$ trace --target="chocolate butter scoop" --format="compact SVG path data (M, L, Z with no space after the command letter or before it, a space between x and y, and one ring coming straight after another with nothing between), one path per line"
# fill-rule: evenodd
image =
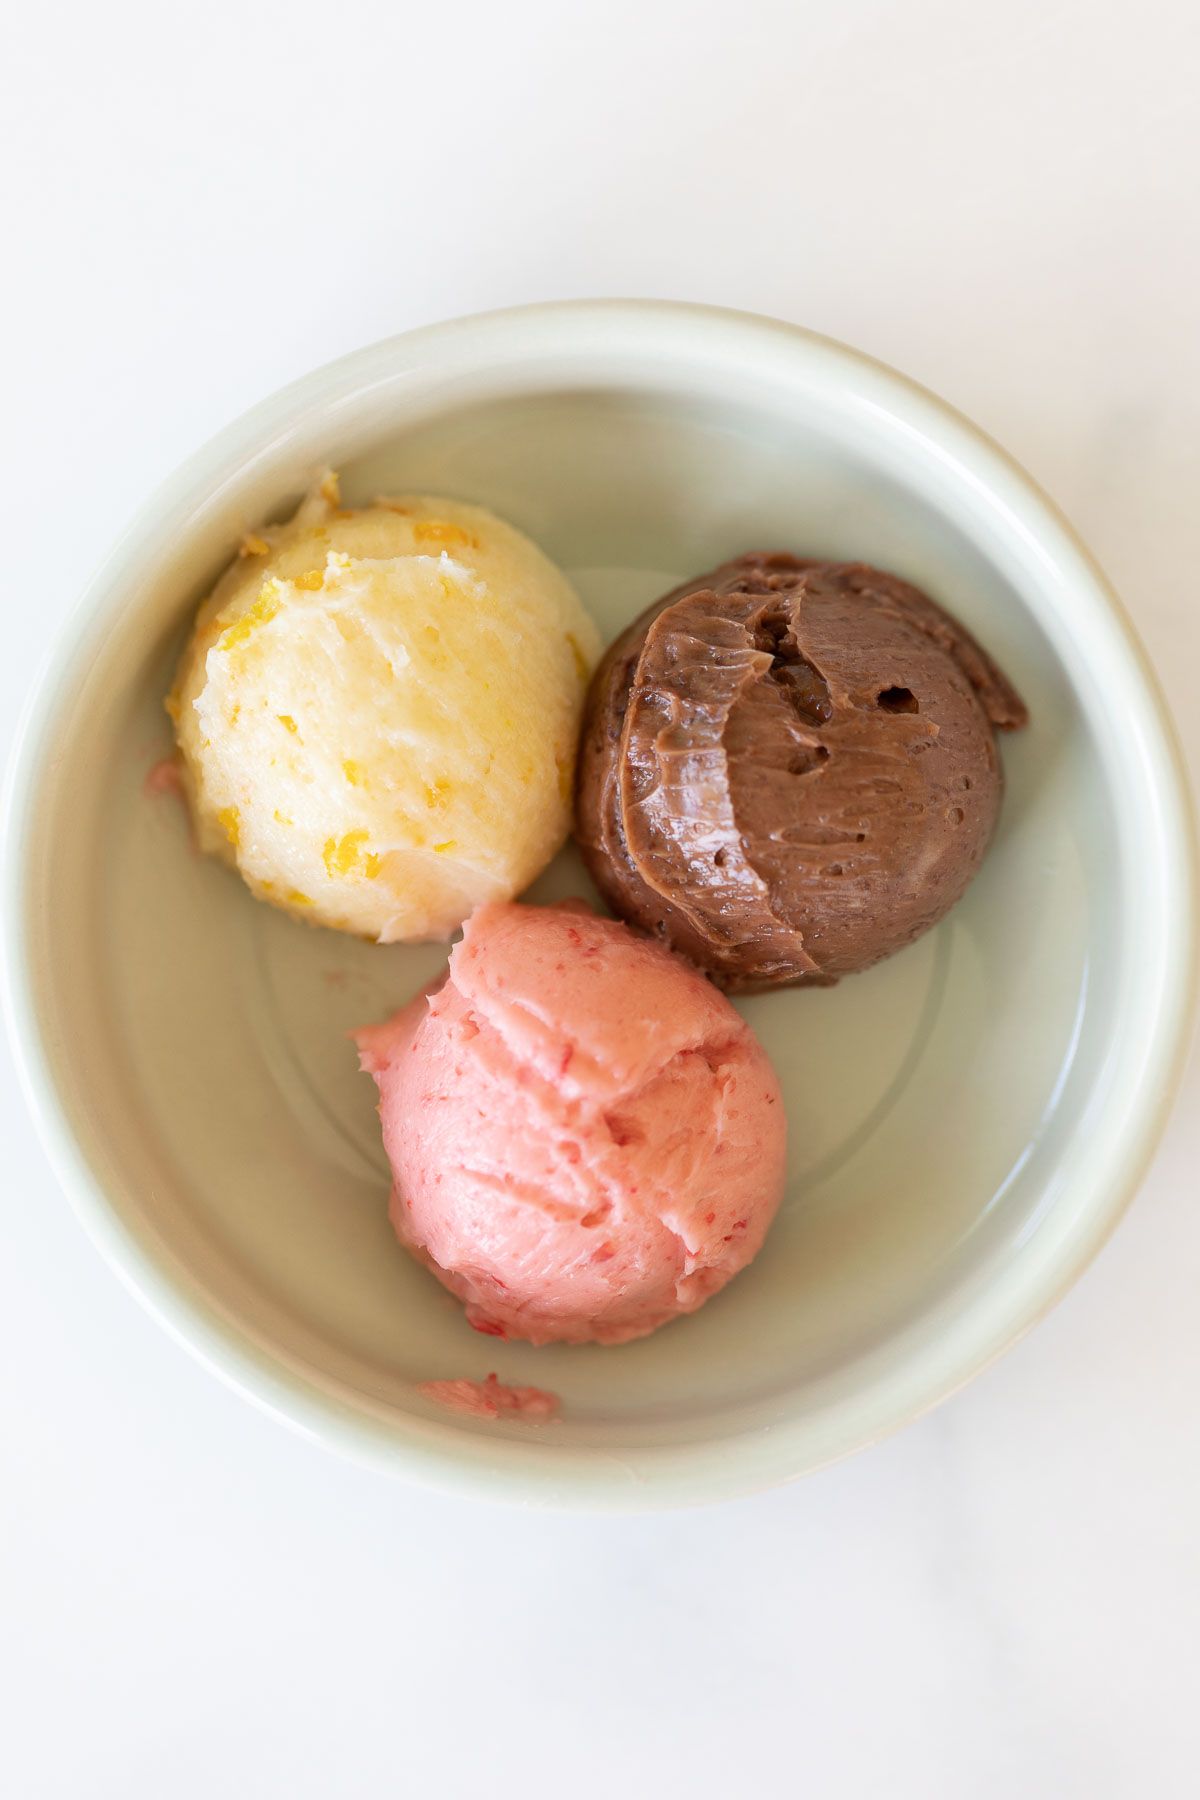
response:
M585 723L577 793L577 834L590 872L612 910L689 957L729 991L831 982L901 949L938 921L960 897L983 859L1004 788L993 731L1024 725L1027 711L1011 684L966 630L917 588L866 565L804 561L786 554L746 554L656 601L610 648L592 680Z

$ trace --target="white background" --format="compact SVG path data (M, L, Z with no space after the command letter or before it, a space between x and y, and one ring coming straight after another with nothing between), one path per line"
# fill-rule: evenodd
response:
M1003 441L1060 500L1126 596L1200 762L1200 205L1200 26L1190 0L461 0L113 1L103 6L40 1L13 18L0 68L4 247L2 750L37 657L122 520L180 458L265 391L362 342L440 317L526 299L621 294L695 298L773 312L849 340L927 382ZM966 1393L893 1441L801 1486L706 1512L647 1518L542 1517L432 1497L335 1461L244 1407L164 1338L106 1272L71 1217L30 1134L6 1062L0 1072L0 1789L17 1800L590 1799L615 1793L854 1800L1193 1800L1200 1772L1200 1105L1196 1066L1145 1191L1115 1241L1054 1317Z

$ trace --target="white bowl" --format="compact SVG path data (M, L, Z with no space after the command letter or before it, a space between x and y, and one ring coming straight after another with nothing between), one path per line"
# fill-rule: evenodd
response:
M975 1374L1059 1297L1111 1230L1152 1153L1182 1056L1192 986L1193 888L1189 815L1168 719L1141 650L1104 580L1052 506L1003 454L935 398L862 356L782 323L681 305L603 303L538 307L459 321L385 342L312 374L233 424L170 479L127 533L86 594L30 711L10 787L6 905L10 1014L32 1104L62 1181L103 1252L166 1327L251 1400L331 1447L439 1485L554 1504L653 1505L714 1498L800 1475L913 1418ZM232 874L190 854L181 810L142 791L146 770L168 745L160 701L190 612L249 526L286 511L322 463L339 465L351 501L407 486L479 500L520 525L572 574L607 634L665 587L751 546L868 560L904 574L953 608L1001 660L1031 704L1031 729L1003 743L1009 790L997 838L970 894L937 931L879 968L828 991L777 994L745 1003L784 1078L791 1128L791 1190L760 1260L701 1313L627 1348L536 1350L477 1337L453 1301L393 1243L372 1093L342 1033L393 1008L441 963L443 951L374 948L296 924L252 900ZM489 1371L560 1392L564 1418L554 1426L476 1423L444 1413L415 1391L420 1381ZM579 865L567 853L534 892L579 890Z

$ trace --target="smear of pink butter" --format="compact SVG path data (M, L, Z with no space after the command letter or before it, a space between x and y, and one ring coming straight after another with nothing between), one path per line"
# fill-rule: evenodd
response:
M418 1384L418 1392L449 1410L471 1417L490 1420L501 1418L520 1418L531 1423L545 1423L557 1418L562 1407L559 1397L551 1392L530 1386L514 1387L501 1383L493 1372L482 1382L466 1379L431 1380Z
M144 791L149 796L171 794L183 799L184 793L181 773L176 757L166 757L154 763L147 773L144 780Z

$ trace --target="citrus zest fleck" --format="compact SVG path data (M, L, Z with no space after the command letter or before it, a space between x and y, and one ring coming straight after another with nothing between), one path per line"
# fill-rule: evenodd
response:
M256 630L274 618L279 611L278 583L272 580L265 583L258 597L244 615L225 630L218 641L217 648L227 654L247 641Z
M461 527L449 521L433 519L416 521L413 528L416 542L479 548L479 540Z
M348 875L357 871L370 835L366 829L359 828L346 833L339 839L332 837L326 840L323 850L323 859L327 874L332 878L339 875Z

